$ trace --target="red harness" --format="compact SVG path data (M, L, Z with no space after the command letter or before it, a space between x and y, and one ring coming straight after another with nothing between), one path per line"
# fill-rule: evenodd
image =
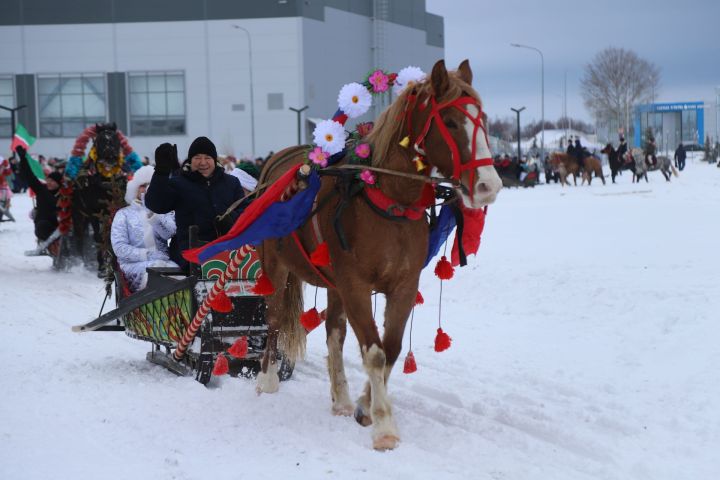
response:
M432 108L429 116L420 134L415 140L414 147L421 154L425 155L425 139L434 121L441 135L450 149L453 162L453 179L459 180L464 171L470 170L470 185L474 183L475 168L494 165L491 157L477 158L477 136L480 130L485 137L486 144L489 145L486 129L483 125L482 120L483 114L481 106L477 100L468 96L459 97L451 101L441 104L437 103L434 96L430 96L429 102ZM450 107L455 108L464 114L474 125L472 140L471 160L466 163L461 163L461 157L456 143L442 119L440 112ZM477 107L478 111L477 115L473 116L462 106L473 105ZM411 116L412 108L407 109L407 119L408 131L411 127ZM415 95L410 97L409 102L416 101ZM424 109L427 105L421 105L420 110Z

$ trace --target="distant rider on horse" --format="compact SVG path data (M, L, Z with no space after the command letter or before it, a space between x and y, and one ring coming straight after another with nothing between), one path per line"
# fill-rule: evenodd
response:
M626 159L626 155L628 151L628 147L624 135L620 134L619 139L619 144L617 152L617 157L620 162L620 164L625 163L629 163L629 159Z
M656 148L655 138L651 130L649 128L646 133L646 141L644 147L644 151L645 161L648 166L654 167L657 165Z

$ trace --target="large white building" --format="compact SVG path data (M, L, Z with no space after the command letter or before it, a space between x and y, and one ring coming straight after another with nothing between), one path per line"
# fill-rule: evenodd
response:
M67 156L78 133L89 123L114 120L138 153L152 157L155 147L162 142L178 143L179 152L185 152L193 138L204 134L215 142L221 154L262 156L298 142L297 115L290 108L310 107L302 113L301 136L304 143L312 131L308 119L331 117L337 107L337 93L343 84L363 79L374 66L393 72L411 64L428 71L443 54L443 18L426 12L423 0L0 0L0 106L27 105L18 112L18 120L38 139L34 151L53 156ZM1 111L0 136L10 137L9 113Z

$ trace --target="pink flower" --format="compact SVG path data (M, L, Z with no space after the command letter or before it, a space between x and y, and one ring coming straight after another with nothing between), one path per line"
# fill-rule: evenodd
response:
M371 171L367 170L363 170L360 175L360 179L364 182L369 185L374 185L376 181L375 177Z
M328 163L328 159L330 155L319 147L315 147L308 155L308 157L313 163L321 166L322 167L326 167Z
M355 148L355 154L360 158L365 159L369 157L370 153L370 148L369 144L365 143L359 143Z
M368 79L369 82L372 86L374 93L381 93L387 91L389 87L389 79L387 75L381 70L377 70L372 73Z

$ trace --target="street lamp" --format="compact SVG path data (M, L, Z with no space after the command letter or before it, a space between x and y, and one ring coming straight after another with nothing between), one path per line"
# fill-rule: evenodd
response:
M255 158L255 133L254 110L253 76L252 63L252 45L251 36L248 30L238 25L234 24L231 27L243 31L247 35L248 47L249 69L249 73L250 81L249 85L250 93L250 112L251 134L251 145L252 157Z
M511 108L511 110L515 112L517 117L517 143L518 153L517 158L519 164L521 160L521 150L520 127L520 112L522 112L525 108L526 107L522 107L519 109Z
M16 112L26 107L26 105L22 105L15 107L7 107L0 104L0 109L5 110L10 112L11 118L11 142L14 141L14 138L16 130ZM11 152L11 159L15 154L15 152Z
M297 114L297 139L298 145L302 145L301 130L301 113L309 108L307 105L303 107L298 109L291 107L289 107L289 109Z
M543 161L545 156L544 151L544 127L545 129L544 120L544 57L542 52L537 48L530 46L520 44L512 43L510 46L518 48L524 48L534 50L540 54L541 62L541 122L542 126L541 135L541 161Z

